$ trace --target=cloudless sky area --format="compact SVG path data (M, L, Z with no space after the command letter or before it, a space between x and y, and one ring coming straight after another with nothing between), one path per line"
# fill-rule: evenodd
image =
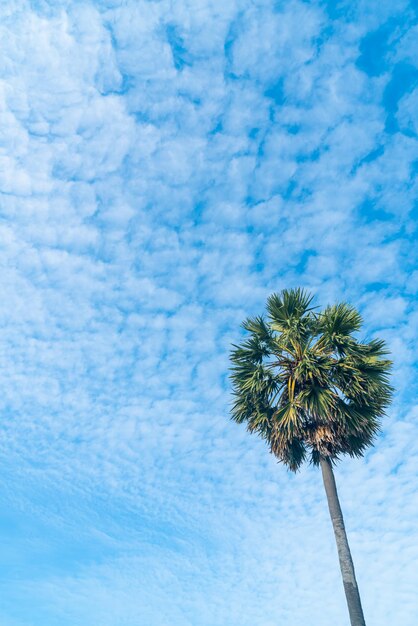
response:
M368 626L415 626L418 622L418 547L417 262L418 2L402 0L4 0L0 6L0 245L1 249L0 360L0 625L10 626L349 626L335 544L320 473L309 465L294 476L274 460L264 443L228 419L231 400L228 367L229 346L242 338L241 322L247 315L261 314L270 292L301 286L313 292L318 306L345 299L361 309L365 338L384 337L393 353L396 394L376 446L361 460L344 459L335 470Z

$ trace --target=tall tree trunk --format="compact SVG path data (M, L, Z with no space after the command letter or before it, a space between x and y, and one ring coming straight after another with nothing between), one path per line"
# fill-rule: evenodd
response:
M330 514L334 530L338 553L344 588L350 616L351 626L366 626L363 612L352 559L347 537L342 513L340 505L333 471L330 459L321 457L320 462L325 490Z

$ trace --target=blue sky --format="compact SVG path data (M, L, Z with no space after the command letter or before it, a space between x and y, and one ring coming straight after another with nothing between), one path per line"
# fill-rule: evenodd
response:
M416 1L130 0L84 1L10 0L1 4L0 141L1 351L0 624L8 626L348 626L344 596L320 475L311 467L293 477L269 455L263 443L229 420L228 352L244 316L262 312L267 295L284 287L303 286L315 292L317 304L345 299L357 305L364 316L366 336L384 336L395 356L394 381L397 393L377 446L360 461L343 461L336 472L368 626L417 625L418 547L417 262L418 5Z

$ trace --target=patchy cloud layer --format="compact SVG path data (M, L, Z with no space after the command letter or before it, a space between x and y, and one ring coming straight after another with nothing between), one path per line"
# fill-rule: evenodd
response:
M0 622L6 626L277 626L348 624L331 529L318 473L310 468L292 477L267 454L264 445L228 421L227 354L245 315L262 311L269 292L300 284L314 291L320 304L343 298L358 304L367 322L367 334L385 336L394 352L397 398L377 447L361 462L343 461L337 474L369 626L415 626L418 555L416 356L417 333L416 206L418 68L416 3L245 0L108 1L12 0L1 7L0 101L2 112L0 154L2 298L0 316L2 413L0 446L2 475L0 531L2 546Z

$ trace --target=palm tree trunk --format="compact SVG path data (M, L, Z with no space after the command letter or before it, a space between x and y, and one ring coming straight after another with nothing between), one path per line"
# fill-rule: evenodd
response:
M351 622L351 626L366 626L365 622L352 559L347 537L342 513L340 505L333 471L331 463L328 458L321 457L320 462L325 490L330 514L334 530L343 582Z

